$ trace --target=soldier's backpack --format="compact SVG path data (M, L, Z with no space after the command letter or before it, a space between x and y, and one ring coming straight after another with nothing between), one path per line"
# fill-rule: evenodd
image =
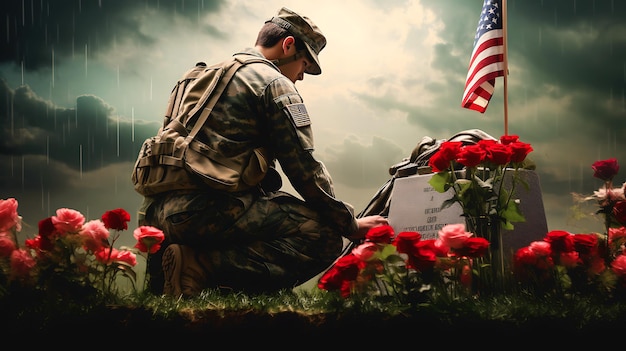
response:
M214 106L235 73L241 66L254 62L269 63L264 59L247 56L235 56L231 59L208 67L203 63L199 63L182 77L171 92L163 124L156 135L145 140L141 147L131 175L135 191L144 196L151 196L165 191L181 189L200 189L208 187L226 191L238 191L256 186L270 169L264 148L255 148L236 156L227 158L219 154L208 145L195 138L209 117Z

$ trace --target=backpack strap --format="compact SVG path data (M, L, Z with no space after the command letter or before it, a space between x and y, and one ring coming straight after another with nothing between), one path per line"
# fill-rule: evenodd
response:
M191 123L200 109L202 109L202 111L194 124L185 141L188 144L196 135L205 123L213 108L234 75L235 73L242 65L241 61L234 60L231 65L226 68L222 67L216 68L218 71L212 81L210 86L206 88L205 92L196 105L190 112L188 118L185 122L186 127Z
M266 59L258 58L257 57L245 59L236 56L232 60L215 65L204 69L204 74L200 76L192 69L188 75L197 77L188 90L187 89L181 99L194 101L193 97L189 98L195 93L193 86L198 85L207 85L202 91L202 95L188 113L188 117L181 126L178 118L171 119L166 128L169 127L177 129L182 126L189 131L184 141L184 147L178 148L183 151L186 146L190 144L207 120L215 105L223 93L237 71L242 66L254 62L270 63ZM180 109L183 102L176 102L172 103ZM208 74L209 70L217 71L212 74ZM183 106L182 114L187 109ZM188 127L193 124L191 131ZM210 82L206 82L207 78Z
M186 93L189 89L188 88L198 77L206 71L207 64L203 62L198 62L193 68L187 71L174 87L171 91L162 126L163 128L169 124L172 120L180 111L182 102Z
M188 145L193 140L209 117L213 108L237 71L243 65L253 62L266 62L266 60L258 59L259 60L253 59L244 61L235 57L227 67L222 67L216 68L221 71L217 73L217 78L210 83L216 85L206 89L197 105L193 108L189 114L189 117L185 123L185 128L190 124L198 110L202 109L202 112L194 124L186 138L184 143Z

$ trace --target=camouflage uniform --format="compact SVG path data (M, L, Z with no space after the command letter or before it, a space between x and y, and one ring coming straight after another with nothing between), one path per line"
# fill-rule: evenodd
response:
M342 237L355 233L358 229L353 207L335 198L332 181L324 165L313 156L313 139L310 120L302 99L293 82L279 72L276 66L263 63L250 63L238 71L215 107L198 137L225 155L242 144L268 148L272 164L278 160L284 173L302 198L274 189L255 188L249 191L230 193L209 189L198 191L172 191L146 201L145 217L140 224L153 225L163 230L169 243L180 243L194 248L198 259L206 268L212 283L246 291L266 291L293 287L305 282L328 267L341 253L343 242ZM151 261L152 290L157 292L162 281L159 275L160 261L157 254ZM264 57L255 49L249 48L238 54Z

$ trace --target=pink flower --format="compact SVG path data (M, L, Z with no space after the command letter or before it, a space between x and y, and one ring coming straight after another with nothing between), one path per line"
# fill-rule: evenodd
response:
M622 200L616 202L612 210L612 214L614 218L618 223L622 225L626 225L626 201Z
M129 264L130 266L134 266L137 264L136 255L132 252L128 250L117 250L117 253L115 254L114 261L117 262L123 262Z
M529 248L534 255L542 257L546 257L551 255L551 244L545 241L535 241L530 243Z
M128 229L128 224L127 224L130 220L130 214L125 210L121 208L107 211L103 214L101 218L106 228L111 229L117 230L119 231Z
M9 198L5 200L0 198L0 232L8 231L14 228L17 232L21 231L21 218L18 214L17 210L18 206L17 200L13 198Z
M140 226L134 230L133 235L137 242L134 247L138 249L142 252L146 252L152 254L156 253L160 249L161 245L165 238L164 233L160 229L150 226Z
M132 266L136 266L136 255L128 250L120 250L113 248L104 247L94 253L96 260L104 264L109 265L114 262L124 262Z
M11 273L13 277L18 277L23 278L27 277L35 266L36 262L34 258L24 249L17 249L12 252L10 259L11 269Z
M108 247L102 247L102 248L95 252L94 253L95 259L99 262L107 265L111 263L113 260L113 254L116 253L117 249Z
M610 243L614 242L620 240L618 239L626 238L626 227L622 226L623 227L615 228L609 228L608 234L609 240Z
M626 255L620 255L615 258L611 264L611 268L614 273L620 277L626 277Z
M104 246L108 246L109 231L104 225L103 221L97 220L91 220L85 224L79 234L80 234L83 239L84 245L86 249L93 252L97 251Z
M626 200L626 199L623 186L618 188L613 188L609 189L609 193L608 196L611 200L616 202Z
M1 233L0 234L0 257L9 257L16 248L16 244L15 243L9 234L5 232Z
M465 224L461 223L457 224L450 224L446 225L438 232L439 238L443 243L446 246L452 249L458 249L462 248L464 243L467 239L473 235L472 233L465 230Z
M352 250L352 254L356 257L363 261L369 261L374 255L378 250L378 246L376 243L372 242L364 242L364 243L356 247Z
M80 231L82 227L85 222L85 217L79 212L75 210L66 208L61 208L56 211L56 216L51 217L52 222L55 228L61 235L71 233L76 233Z

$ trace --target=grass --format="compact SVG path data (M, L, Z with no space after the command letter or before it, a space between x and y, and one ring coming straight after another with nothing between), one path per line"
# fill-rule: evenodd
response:
M95 298L94 294L77 291L62 295L34 291L9 294L0 297L0 310L4 319L3 334L17 337L36 334L49 338L101 331L118 339L145 331L156 336L163 332L184 336L190 340L197 337L202 339L214 336L235 338L255 335L264 337L313 338L344 337L349 330L366 336L370 330L378 335L392 335L406 329L428 333L429 338L440 334L469 337L487 333L492 336L521 338L532 335L561 335L571 342L586 338L592 333L609 336L616 331L626 330L626 302L618 299L611 300L592 295L562 296L538 296L525 292L456 299L441 298L401 303L394 299L379 297L356 297L345 299L336 294L323 291L281 291L274 294L252 295L208 290L190 300L144 293L124 297L113 303L105 303Z

